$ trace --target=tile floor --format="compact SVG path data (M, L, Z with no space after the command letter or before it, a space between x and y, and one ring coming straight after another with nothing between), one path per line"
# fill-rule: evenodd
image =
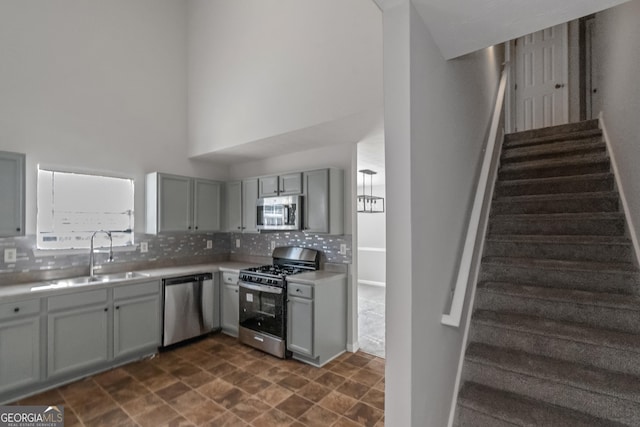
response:
M361 352L344 354L322 368L316 368L293 360L281 360L238 343L235 339L222 334L216 334L188 345L164 352L153 358L130 364L21 400L17 404L64 405L65 427L82 426L138 426L147 427L170 426L250 426L257 427L280 426L384 426L384 360Z
M361 351L383 358L385 357L385 287L358 283L358 327L359 335L358 340Z

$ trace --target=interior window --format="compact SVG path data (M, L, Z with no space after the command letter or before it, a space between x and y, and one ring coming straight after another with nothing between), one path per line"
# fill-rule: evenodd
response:
M38 172L37 205L37 249L70 249L89 248L91 235L96 231L103 230L111 232L114 246L128 246L134 244L134 183L132 179L58 171L39 167ZM105 233L98 233L94 240L95 247L108 246L109 240Z

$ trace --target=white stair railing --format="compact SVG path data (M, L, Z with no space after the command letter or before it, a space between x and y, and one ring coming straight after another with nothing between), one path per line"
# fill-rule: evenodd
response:
M484 203L487 195L491 195L495 179L495 173L490 181L490 172L495 170L492 160L498 161L500 156L494 156L496 148L500 148L500 144L496 145L499 135L502 140L504 133L499 129L504 103L505 93L510 66L506 62L500 81L491 125L475 196L468 227L452 301L449 313L443 313L441 320L442 324L454 327L459 327L465 298L468 286L471 281L470 275L472 271L477 271L473 264L474 256L476 252L476 243L482 220L487 218L487 212L483 212L483 205L488 210L490 206ZM476 256L476 263L480 260Z

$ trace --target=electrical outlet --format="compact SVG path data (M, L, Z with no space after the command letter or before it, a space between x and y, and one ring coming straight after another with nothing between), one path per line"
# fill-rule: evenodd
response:
M7 263L15 263L16 261L17 256L17 252L16 248L8 248L4 250L4 262Z
M212 240L207 240L206 243L206 249L212 249Z
M236 248L240 248L240 239L236 239Z
M344 244L340 244L340 248L339 253L342 255L346 255L347 249L346 244L342 243Z
M140 245L140 252L143 253L147 253L148 251L148 242L141 242Z
M271 251L272 249L273 251L276 247L276 243L275 241L271 241L270 244Z

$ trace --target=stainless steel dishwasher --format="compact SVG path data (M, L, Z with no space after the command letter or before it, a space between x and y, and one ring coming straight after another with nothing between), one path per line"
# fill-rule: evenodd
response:
M214 285L212 273L205 273L172 278L163 280L164 315L163 320L163 347L196 337L211 331L214 327Z

